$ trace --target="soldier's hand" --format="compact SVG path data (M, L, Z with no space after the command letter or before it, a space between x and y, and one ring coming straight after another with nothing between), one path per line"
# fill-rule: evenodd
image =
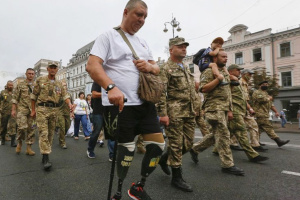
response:
M168 116L164 116L159 118L159 122L164 125L167 126L169 125L169 117Z
M114 87L113 89L108 91L108 97L109 103L113 104L115 106L119 106L119 112L123 112L122 111L124 107L124 95L121 90L118 89L120 88Z
M281 115L277 112L276 111L275 115L277 118Z
M138 60L133 60L133 61L135 65L139 71L148 73L151 72L152 68L152 65L147 61L140 59Z
M37 117L36 116L36 112L35 111L31 111L30 117L33 118Z
M253 115L255 114L255 111L251 108L250 107L249 112L252 116Z
M272 101L273 101L273 97L271 96L269 96L269 100Z
M228 112L227 116L229 121L232 120L233 120L233 115L232 111L228 111Z
M16 111L14 110L12 110L11 115L14 119L16 116Z

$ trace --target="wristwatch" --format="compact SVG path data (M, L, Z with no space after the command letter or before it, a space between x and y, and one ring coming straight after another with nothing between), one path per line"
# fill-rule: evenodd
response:
M109 84L106 89L106 93L110 90L112 90L115 86L115 84Z

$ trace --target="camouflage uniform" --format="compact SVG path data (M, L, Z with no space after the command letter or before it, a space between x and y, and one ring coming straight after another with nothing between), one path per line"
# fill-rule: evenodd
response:
M65 136L67 132L70 127L71 123L70 114L70 110L68 106L61 97L60 104L59 113L58 113L56 125L59 129L59 143L63 148L66 144L65 139Z
M31 103L30 94L32 93L33 85L25 80L18 83L18 84L14 91L13 96L12 103L17 105L17 133L18 133L17 137L17 141L21 141L26 139L26 144L30 144L30 145L34 143L35 132L35 128L33 125L34 120L31 116L30 118L31 110ZM26 134L27 132L27 136L26 138Z
M2 90L0 94L1 108L1 136L2 140L4 140L7 133L9 133L10 136L12 136L16 134L16 121L11 116L12 104L11 99L12 101L13 92L10 93L7 89L3 90Z
M232 103L230 87L228 84L224 86L218 86L208 93L204 93L204 97L205 99L203 105L205 113L205 117L207 121L212 127L212 133L205 136L202 141L196 144L192 149L197 153L201 152L215 143L217 150L218 150L222 168L228 168L234 166L232 154L230 147L230 133L227 126L227 111L232 110ZM215 79L211 68L207 68L200 76L200 91L205 85L209 83ZM224 75L224 81L230 82L229 76L223 69L219 69L220 74Z
M208 128L208 124L206 122L204 118L204 114L203 114L201 98L200 98L199 94L196 93L195 98L195 108L196 114L195 121L200 130L202 135L204 136L210 133L209 129Z
M273 105L271 101L269 100L269 96L267 92L260 89L254 92L252 96L253 108L255 110L256 114L255 113L257 123L260 130L265 131L270 138L272 139L279 138L275 132L271 123L269 120L269 111Z
M37 126L39 130L39 145L41 154L50 154L51 152L52 145L55 128L56 118L59 112L59 102L62 97L64 101L69 98L70 98L63 86L61 81L55 80L50 80L47 76L39 77L35 82L33 92L29 97L36 102L36 120Z
M166 64L162 67L161 72L161 77L166 87L166 92L162 94L161 100L158 104L158 114L160 117L165 116L169 116L169 125L166 129L166 134L168 138L168 159L167 163L173 168L181 167L182 163L182 155L189 151L192 146L194 137L195 123L195 119L194 102L195 98L194 79L188 67L184 65L184 69L174 62L169 58Z
M257 122L255 120L253 116L252 117L248 111L247 112L245 118L244 116L244 121L246 125L248 132L249 130L250 136L250 143L252 147L256 147L260 146L259 141L259 134ZM249 95L249 91L248 93L249 87L247 81L242 78L241 77L240 82L241 86L244 92L246 100L248 101L250 100Z
M233 109L233 119L229 121L228 127L230 131L230 133L234 135L237 139L244 150L249 159L256 158L259 154L253 149L249 143L246 126L244 122L244 116L246 115L247 107L247 102L243 91L241 87L242 86L234 86L232 87L231 88L232 99Z

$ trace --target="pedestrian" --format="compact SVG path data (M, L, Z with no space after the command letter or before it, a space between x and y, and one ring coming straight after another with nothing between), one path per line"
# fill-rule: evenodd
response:
M172 170L172 179L171 184L177 188L184 191L189 192L193 192L191 185L184 181L182 177L182 158L184 154L188 152L192 147L195 129L195 112L194 108L195 94L194 78L189 69L183 62L187 52L186 49L189 44L185 40L184 38L176 37L169 40L169 48L170 56L166 64L161 68L161 79L166 87L158 104L158 114L160 118L160 123L165 126L165 130L168 140L168 147L167 152L163 154L159 163L166 174L170 176L170 172L167 166L170 166Z
M255 112L253 108L251 107L249 103L250 99L249 94L249 84L253 74L255 73L251 70L249 69L245 69L241 71L242 76L240 80L240 84L242 88L246 99L249 106L250 106L246 113L246 116L244 116L244 121L245 123L250 136L250 143L252 147L255 151L262 152L264 152L268 150L268 149L262 147L259 142L259 131L257 123L254 117Z
M49 155L52 151L52 146L54 133L56 125L56 118L59 112L59 108L60 106L59 102L62 97L68 106L71 111L72 105L70 101L70 96L68 95L66 90L63 86L61 81L56 80L55 76L58 70L59 62L49 62L47 67L48 75L37 78L36 82L35 82L32 94L30 96L32 103L31 117L36 117L36 121L39 132L39 143L40 151L43 157L42 160L43 166L45 170L49 170L53 164L49 160Z
M7 81L6 88L6 89L1 91L0 95L1 111L1 145L5 145L6 138L5 140L5 138L7 133L9 133L9 135L11 138L11 147L16 147L17 145L15 144L16 130L16 121L14 117L12 115L11 117L12 106L13 88L13 82L11 81ZM10 130L7 129L9 128Z
M215 143L215 146L219 155L221 162L222 172L237 175L244 175L244 170L239 168L234 165L232 154L230 147L230 133L227 125L228 119L227 115L229 111L233 111L231 93L229 85L218 86L223 79L215 78L212 72L212 69L208 68L201 74L200 79L200 90L204 95L204 101L203 105L205 113L205 117L207 121L212 127L212 133L205 136L200 142L193 146L192 150L190 151L192 158L194 162L198 162L198 153L203 151L207 148L211 146ZM227 62L227 53L222 49L213 59L215 64L217 64L220 75L224 76L225 82L230 82L229 74L225 72L224 68Z
M299 130L300 128L300 107L299 110L297 112L297 118L299 122Z
M281 111L280 112L281 126L283 128L285 128L285 124L287 123L286 116L285 112L288 110L284 109Z
M88 71L93 80L102 87L102 102L104 107L104 117L106 120L105 127L111 127L105 131L108 135L117 133L118 143L117 165L118 183L117 191L112 199L121 199L123 182L126 176L134 154L135 146L134 137L139 134L142 134L146 148L146 152L143 159L141 168L141 180L133 184L128 191L128 195L133 199L150 199L144 188L146 182L146 178L153 172L156 167L165 145L164 139L160 129L154 104L149 102L145 102L139 98L137 93L139 78L139 71L159 75L159 68L154 59L146 41L135 35L143 25L148 13L148 9L146 3L140 0L130 0L126 5L123 14L123 18L119 30L123 31L136 52L142 58L134 61L132 52L117 30L112 29L102 34L97 38L91 51L86 70ZM125 96L128 101L124 107L124 100Z
M33 88L35 73L34 69L28 68L25 73L26 79L18 83L14 91L12 102L12 108L11 115L17 119L17 141L18 143L16 149L17 154L21 153L22 143L25 139L27 145L26 152L27 155L34 156L35 152L31 148L34 143L36 126L35 121L30 115L31 113L31 101L30 96L33 90Z
M75 99L74 103L73 104L74 124L74 139L77 140L79 139L79 135L80 122L81 122L83 130L84 136L85 136L85 140L88 140L90 137L90 133L88 128L89 112L88 104L85 99L85 95L84 92L79 92L78 97L80 98Z
M288 143L290 141L288 140L281 140L277 134L275 132L272 125L269 120L269 111L272 110L275 114L276 117L279 117L279 114L276 109L272 102L274 98L267 93L268 87L268 81L263 81L259 83L259 89L254 92L252 96L253 108L255 111L255 115L257 123L259 127L260 132L262 131L266 132L269 137L277 143L278 147L280 147Z
M70 110L68 106L64 101L62 97L61 98L59 102L60 106L58 116L57 114L57 118L56 127L58 128L59 144L62 149L67 149L66 140L65 142L65 137L71 125L71 121L70 116L71 118L70 111ZM67 91L67 84L64 82L62 82L62 84L65 90ZM72 103L71 98L70 98L70 102ZM68 93L69 96L71 97L72 96Z

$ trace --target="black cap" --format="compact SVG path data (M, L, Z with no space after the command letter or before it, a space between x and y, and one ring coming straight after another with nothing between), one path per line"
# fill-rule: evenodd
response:
M265 81L260 82L259 85L259 86L265 83L267 83L269 82L265 80Z

